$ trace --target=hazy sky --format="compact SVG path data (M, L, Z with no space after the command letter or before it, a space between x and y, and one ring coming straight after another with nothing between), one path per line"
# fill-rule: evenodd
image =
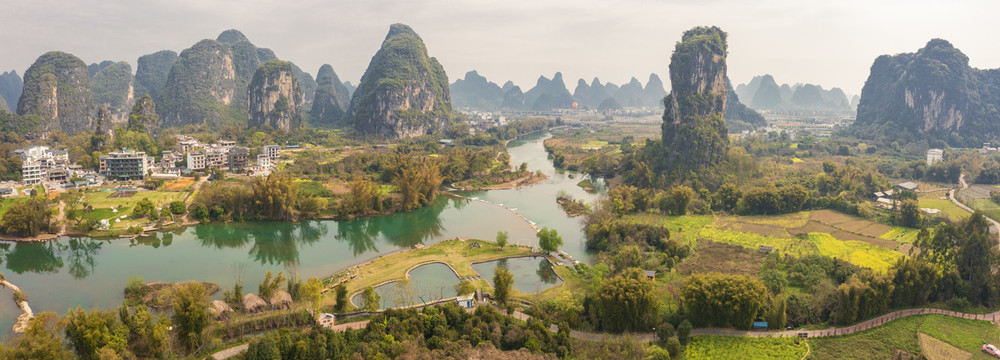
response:
M73 53L88 63L110 60L135 63L138 56L169 48L179 52L204 38L215 38L223 29L238 28L257 46L271 48L280 58L292 61L313 75L324 62L332 65L342 80L357 83L392 22L410 24L424 39L431 55L440 59L452 82L474 68L498 85L510 79L527 91L539 77L561 71L571 92L579 78L623 83L636 75L644 84L650 72L658 73L666 82L669 54L684 30L701 25L717 25L729 33L729 74L734 83L748 82L753 75L772 73L779 83L810 82L859 94L875 56L915 51L933 37L948 39L970 57L973 67L1000 68L1000 47L996 39L1000 31L1000 0L887 1L721 0L624 0L606 1L588 0L558 1L536 0L330 0L241 0L237 1L165 0L0 0L0 71L16 69L21 75L41 53L55 49Z

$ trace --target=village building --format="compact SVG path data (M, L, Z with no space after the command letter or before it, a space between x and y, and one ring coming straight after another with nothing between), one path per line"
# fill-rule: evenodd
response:
M152 164L152 158L148 157L145 152L123 149L100 157L99 172L107 178L111 180L141 180L145 178Z
M943 160L943 149L929 149L926 154L927 158L927 165L930 166L934 165L934 164Z
M20 157L22 164L22 183L25 185L32 185L39 184L43 181L66 181L70 175L68 169L69 164L68 157L68 152L65 150L54 150L47 146L31 146L13 151Z
M277 159L280 155L280 147L277 145L266 145L262 147L262 149L261 153L272 159Z

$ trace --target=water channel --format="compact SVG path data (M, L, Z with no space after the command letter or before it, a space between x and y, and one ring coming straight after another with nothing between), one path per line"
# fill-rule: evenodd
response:
M460 192L469 199L440 195L432 205L412 212L344 221L270 222L207 224L158 233L151 237L132 240L101 240L65 237L46 243L0 243L0 271L26 293L34 312L50 311L63 314L73 307L115 309L123 300L122 287L131 276L141 276L146 282L199 280L216 283L223 289L229 289L242 273L245 291L255 291L266 270L295 272L301 277L330 275L340 270L381 255L421 244L429 245L448 238L465 237L493 240L497 231L509 231L511 243L537 244L534 231L513 209L538 226L555 228L564 239L563 250L582 262L591 259L584 246L582 219L568 217L554 200L560 190L590 203L605 193L602 181L597 191L587 192L575 185L582 179L581 174L554 169L541 142L552 136L547 131L523 136L508 145L512 165L528 162L528 169L542 171L550 177L546 182L522 189ZM19 312L7 292L0 292L0 333L7 334Z

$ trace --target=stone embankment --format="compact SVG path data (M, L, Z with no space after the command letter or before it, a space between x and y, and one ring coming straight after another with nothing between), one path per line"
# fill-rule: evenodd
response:
M35 317L26 299L22 300L15 297L16 303L23 313L18 316L18 320L13 326L13 331L16 333L23 333L27 327L29 322ZM15 294L20 292L23 294L18 287L7 280L0 277L0 285L9 289Z

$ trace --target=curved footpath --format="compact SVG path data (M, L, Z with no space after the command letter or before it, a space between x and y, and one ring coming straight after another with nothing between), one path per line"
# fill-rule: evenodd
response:
M692 330L689 336L708 335L757 337L797 337L803 334L810 338L847 335L877 327L906 316L932 314L1000 323L1000 311L988 314L969 314L939 309L922 308L896 311L858 324L839 328L835 327L819 330L758 331L750 331L727 328L700 328ZM628 339L641 342L654 342L659 340L655 333L626 333L622 334L596 333L572 330L569 335L575 339L589 341L611 341L616 342ZM214 353L211 358L218 360L226 359L246 350L246 344ZM330 329L336 332L342 332L348 329L360 329L366 327L368 320L334 326ZM531 316L516 310L511 316L526 322ZM559 328L555 325L550 325L548 329L552 332L557 332ZM467 308L467 312L473 312L476 308Z

